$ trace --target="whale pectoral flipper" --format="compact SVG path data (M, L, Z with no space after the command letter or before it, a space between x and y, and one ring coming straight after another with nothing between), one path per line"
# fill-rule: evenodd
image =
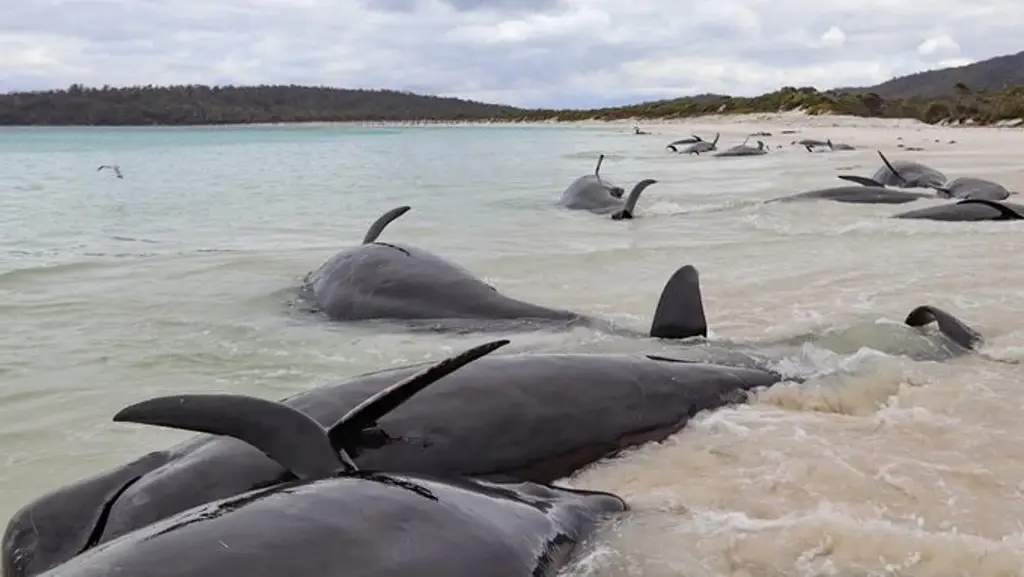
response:
M969 198L957 202L958 205L965 204L982 204L998 210L1000 214L999 220L1024 220L1024 215L1015 210L1009 206L997 201L987 199L973 198Z
M698 336L707 337L707 325L697 270L691 265L685 265L676 271L666 284L658 303L650 331L650 337L669 339L684 339Z
M854 175L838 175L837 178L866 186L884 187L885 185L869 177L858 176Z
M936 322L941 333L960 346L966 349L972 349L982 342L983 338L981 334L968 326L950 313L936 307L928 305L923 305L915 308L909 313L904 322L910 327L919 328L927 325L932 322Z
M332 446L341 451L350 446L350 440L357 437L363 431L376 425L378 419L390 412L430 385L466 365L510 343L509 339L502 339L480 345L438 362L415 374L376 393L349 411L327 430Z
M385 228L393 221L401 216L410 210L410 206L402 206L389 210L372 223L365 234L361 244L368 244L376 241Z

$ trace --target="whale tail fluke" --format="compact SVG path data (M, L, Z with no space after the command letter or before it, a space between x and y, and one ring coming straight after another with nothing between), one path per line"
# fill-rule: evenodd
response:
M627 220L632 219L635 208L640 196L645 189L659 181L652 179L645 179L636 183L627 198L622 209L611 216L612 220Z
M937 323L939 332L958 345L966 349L973 349L984 341L982 335L948 312L930 305L921 305L912 310L905 319L905 324L911 327L918 328L923 327L933 322Z
M401 206L390 210L379 217L370 226L365 234L361 244L369 244L375 242L379 237L385 228L392 222L410 210L410 206Z
M700 287L698 270L691 265L685 265L676 271L665 285L656 309L650 331L650 337L668 339L682 339L707 336L707 325Z
M153 425L231 437L243 441L260 450L299 479L321 478L341 472L358 470L347 451L354 448L350 443L357 433L375 424L378 419L399 406L424 388L465 365L510 343L504 339L483 344L441 361L377 393L351 410L329 430L301 411L279 402L241 395L221 394L186 394L153 398L124 408L114 416L113 421Z
M877 181L869 177L853 175L838 175L837 178L865 186L869 186L884 187L884 184Z
M1011 207L1004 204L998 201L987 199L973 198L969 198L957 202L958 205L965 204L981 204L998 210L1000 215L997 220L1024 220L1024 215Z

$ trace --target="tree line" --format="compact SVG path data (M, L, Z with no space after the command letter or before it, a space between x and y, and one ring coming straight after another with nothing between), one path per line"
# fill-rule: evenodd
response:
M956 83L945 96L886 98L876 93L789 87L755 97L736 97L708 94L615 107L585 110L527 109L454 98L422 95L390 90L361 90L300 86L208 86L200 85L113 87L91 88L76 84L62 90L0 94L0 125L102 126L195 125L361 121L491 121L506 122L681 118L717 114L774 113L801 109L812 115L837 114L867 117L914 118L933 124L939 122L991 124L999 121L1024 119L1024 86L1009 86L998 90L974 91L964 83Z

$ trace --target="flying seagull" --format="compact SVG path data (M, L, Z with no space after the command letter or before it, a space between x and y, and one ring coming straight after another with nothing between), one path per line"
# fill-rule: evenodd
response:
M123 176L120 170L119 165L100 165L97 169L98 172L104 169L111 169L114 173L118 179L123 179Z

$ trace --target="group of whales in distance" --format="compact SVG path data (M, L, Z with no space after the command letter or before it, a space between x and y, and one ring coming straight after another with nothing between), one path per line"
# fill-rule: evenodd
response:
M383 214L368 228L360 244L340 250L299 282L298 295L331 322L391 321L413 328L425 320L435 330L504 331L512 321L548 327L591 326L636 337L678 340L678 354L567 353L492 354L511 341L493 340L444 359L377 371L305 391L279 401L229 394L180 394L152 397L117 411L113 421L196 432L196 437L44 494L21 508L9 520L0 544L4 577L104 577L114 572L141 577L314 577L356 574L371 577L477 577L553 577L576 558L607 519L630 510L627 502L616 494L559 487L556 482L632 447L663 440L682 430L698 413L746 401L750 393L802 377L786 374L750 351L710 341L698 274L692 264L679 267L664 286L648 332L623 331L602 320L571 311L550 308L507 297L463 267L418 247L378 240L386 227L411 209L402 205ZM898 193L937 198L927 194L891 188L931 188L973 211L996 210L1003 219L1024 217L1017 205L954 194L977 184L956 184L905 163L892 164L879 153L892 177L879 173L844 192L804 196L851 202ZM631 220L641 193L657 180L643 179L629 192L601 178L602 154L593 173L578 178L562 194L561 205ZM903 320L909 331L934 324L954 355L974 352L983 341L981 334L945 310L926 304L914 308ZM742 156L768 153L760 139L757 148L743 144L714 156ZM712 143L694 136L695 154L717 150L718 133ZM699 361L686 357L694 349L703 352Z
M164 451L158 451L40 497L13 515L3 536L3 567L5 577L57 576L90 577L109 564L142 569L137 575L196 577L223 570L232 575L300 575L309 566L339 568L354 562L369 575L407 575L412 565L448 570L445 559L434 559L445 543L482 533L501 555L519 559L508 576L541 574L566 562L566 555L536 556L553 542L575 546L593 530L595 517L626 509L614 495L568 491L549 484L632 446L660 441L682 429L698 412L744 401L748 392L771 386L785 378L772 368L689 361L660 355L524 353L483 357L509 342L500 339L444 361L385 370L302 392L277 403L233 395L175 395L151 399L118 412L114 421L173 427L205 434ZM676 337L708 335L697 270L686 264L668 281L678 297L667 304L678 322ZM407 508L424 530L404 537L424 540L424 548L396 573L375 569L394 524L386 511ZM922 304L904 320L910 328L937 324L941 337L968 353L982 341L981 335L948 312ZM358 527L378 536L379 545L367 547L365 539L352 536ZM488 512L467 525L458 522L468 510ZM189 547L188 561L173 570L169 562ZM297 551L307 557L291 564L278 558ZM209 543L236 543L230 556ZM359 523L348 518L353 511L363 511ZM298 535L310 539L307 551ZM335 512L326 520L320 511ZM272 538L283 529L287 537Z
M839 174L838 178L856 184L815 189L770 200L766 202L784 202L808 200L829 200L837 202L864 204L904 204L923 199L955 199L960 202L925 208L894 215L894 218L951 221L991 221L1024 219L1024 205L1002 201L1015 194L1000 184L983 178L964 176L950 180L940 171L917 161L902 160L890 161L880 150L878 154L883 164L871 177ZM854 150L850 145L834 143L830 140L803 139L794 143L813 151L816 147L825 146L832 150ZM758 148L742 145L715 155L720 156L745 156L765 154L767 150L762 141L758 141ZM668 145L674 150L676 144L690 141L686 139ZM909 189L924 188L934 191L929 193ZM696 144L702 143L698 136L694 136Z

